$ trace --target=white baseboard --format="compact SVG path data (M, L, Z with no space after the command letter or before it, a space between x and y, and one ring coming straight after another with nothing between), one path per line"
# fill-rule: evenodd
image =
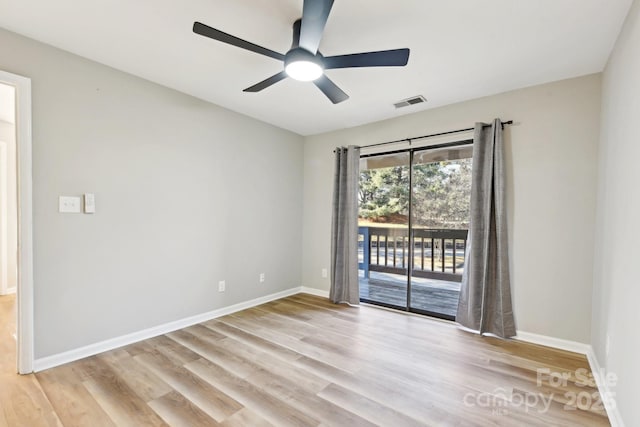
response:
M599 363L591 345L542 335L518 331L516 339L523 341L577 353L582 354L586 356L595 380L599 392L603 399L609 420L612 427L624 427L624 423L619 412L617 405L615 405L615 395L609 388L607 383L603 382L604 372ZM614 401L612 405L608 404L607 396L611 396Z
M92 344L76 349L53 355L34 360L34 372L41 371L117 348L184 328L216 318L243 310L262 304L299 293L308 288L298 287L290 289L211 311L160 325L133 333Z
M6 295L15 294L17 290L18 289L14 286L15 287L8 288L2 292L0 292L0 295Z
M587 355L591 349L590 345L573 341L561 339L553 337L520 331L517 331L517 335L515 339L531 343L555 348L580 354Z
M615 401L615 393L609 388L609 384L605 381L606 377L606 372L604 368L602 368L598 360L592 347L589 345L589 351L586 355L593 373L599 393L603 399L609 420L612 427L624 427L625 425ZM613 402L613 404L606 398L609 396Z
M329 291L325 290L322 290L303 286L300 290L301 293L304 293L316 296L327 298L329 298Z

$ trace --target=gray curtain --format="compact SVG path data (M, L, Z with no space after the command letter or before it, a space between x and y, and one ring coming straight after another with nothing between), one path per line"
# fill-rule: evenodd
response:
M491 125L476 123L474 136L471 201L471 215L460 297L456 320L461 325L483 334L490 333L505 338L516 336L516 329L512 307L507 240L506 208L505 199L505 172L502 124L498 118Z
M337 303L345 302L351 304L359 304L358 263L357 242L358 202L357 198L358 190L359 162L360 148L355 146L339 147L335 149L335 171L332 216L331 249L331 281L330 298L332 302Z

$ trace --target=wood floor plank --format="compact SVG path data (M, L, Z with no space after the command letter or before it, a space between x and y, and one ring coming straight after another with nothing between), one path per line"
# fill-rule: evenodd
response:
M229 316L225 316L221 321L254 334L261 336L274 343L308 357L315 358L354 372L358 370L360 366L357 362L343 355L328 351L326 349L305 343L299 339L289 336L285 333L276 330L268 329L245 319Z
M284 319L280 318L269 311L262 310L258 307L235 313L229 316L247 321L260 326L265 329L276 330L290 337L298 339L304 338L308 333L308 331L297 328L292 325Z
M3 410L1 411L0 412L0 427L8 427L9 424L8 423L6 418L4 414L4 410Z
M603 407L580 405L570 397L581 394L597 401L598 394L587 359L582 355L516 341L482 337L464 332L451 323L377 308L364 304L357 307L331 304L326 298L298 294L26 377L15 375L15 342L0 339L0 427L151 425L194 426L340 426L344 425L443 426L609 426ZM0 335L9 337L13 326L3 321L13 312L11 301L0 297ZM552 381L551 375L567 378L562 384Z
M171 391L163 396L150 402L149 405L163 420L173 427L191 427L195 426L202 427L210 427L219 426L220 424L210 417L204 412L181 394L175 391Z
M311 416L316 419L322 420L322 424L340 426L373 426L374 424L342 407L320 397L316 394L300 386L296 383L285 378L280 377L267 371L260 371L249 376L246 380L255 386L268 391L268 393L276 397L285 402L292 407Z
M295 366L268 353L257 350L243 343L232 338L219 341L219 345L230 352L234 352L246 360L253 360L256 365L262 370L267 371L272 375L288 379L311 393L316 393L323 389L329 384L326 380L312 374L308 371Z
M23 426L27 427L54 426L61 426L60 420L38 381L34 375L27 375L21 376L16 374L16 342L15 338L16 328L16 294L11 295L0 295L0 426Z
M327 401L317 397L316 393L329 384L325 381L321 380L309 373L285 367L275 358L269 359L269 355L263 352L256 352L239 342L235 342L230 338L212 340L207 340L206 336L199 338L197 330L191 335L186 330L168 335L176 340L201 355L208 360L224 368L231 373L262 389L302 411L306 411L315 418L323 420L331 425L372 425L368 421Z
M145 401L141 399L117 373L103 360L95 356L75 362L90 378L82 383L89 392L102 408L114 422L117 426L134 426L138 425L159 426L166 426L167 424L149 408Z
M328 385L328 382L302 369L297 368L286 361L254 347L248 345L231 337L208 342L195 334L188 334L186 330L179 334L170 334L171 337L205 358L221 366L238 377L243 378L260 371L268 371L271 375L289 379L298 385L315 394Z
M341 318L347 320L351 319L353 316L357 316L358 312L353 310L354 307L352 307L346 304L334 304L325 298L321 298L306 294L298 294L287 298L287 301L294 302L306 306L310 312L330 312L337 318Z
M254 427L274 427L274 425L268 422L268 421L249 409L245 407L230 417L225 420L221 425L225 427L245 427L249 426Z
M342 406L375 424L380 425L386 425L400 427L404 426L409 427L413 427L426 424L420 422L414 418L411 418L400 412L392 409L368 398L360 394L332 383L320 392L318 396L337 405Z
M116 426L113 421L92 396L82 383L83 379L76 372L71 365L64 365L59 367L43 371L36 374L38 380L47 395L60 419L65 426L74 426L80 427L89 425L94 426Z
M203 357L218 364L227 370L240 378L244 378L261 368L253 361L244 358L235 353L217 345L212 345L212 343L190 333L184 330L168 334L168 336Z
M126 351L122 349L112 351L101 354L98 357L107 362L115 372L140 398L146 402L154 400L171 392L172 388L148 369L139 363Z
M19 376L15 373L0 374L0 410L5 423L9 426L39 427L62 426L60 419L54 408L48 400L36 378L32 375L24 376Z
M159 426L167 426L148 406L134 403L128 400L129 393L122 393L121 387L91 379L83 382L84 386L104 411L105 411L116 426L130 426L132 427L140 425Z
M128 351L134 357L140 354L149 354L158 351L162 353L177 364L185 364L199 359L201 357L165 335L162 335L124 347L124 349Z
M272 342L264 338L241 329L216 319L202 324L207 327L213 329L226 335L260 350L273 355L281 359L289 361L298 359L302 356L298 353L290 349Z
M183 331L193 334L193 335L202 338L200 339L205 339L210 342L215 342L226 338L226 335L213 329L209 328L202 324L198 324L193 326L183 329Z
M138 354L134 359L152 371L176 391L188 399L214 420L221 422L242 408L240 403L213 385L199 378L180 364L179 360L172 359L159 351Z
M273 396L266 391L230 373L216 364L204 359L200 359L185 366L188 369L209 383L214 384L230 396L242 403L245 407L249 407L260 416L276 426L318 426L321 422L313 418Z
M385 379L381 380L377 376L370 377L343 371L332 366L311 358L300 358L295 363L326 379L332 383L352 391L370 400L375 401L379 405L384 406L405 414L427 425L439 425L451 415L435 405L422 395L429 391L427 387L419 396L414 396L406 392L403 388L404 384Z

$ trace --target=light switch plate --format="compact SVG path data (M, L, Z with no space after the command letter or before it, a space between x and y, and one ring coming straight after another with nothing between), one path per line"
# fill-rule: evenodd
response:
M81 197L75 196L59 196L59 213L81 213Z
M85 193L84 196L84 212L88 214L96 213L95 212L95 195L92 193Z

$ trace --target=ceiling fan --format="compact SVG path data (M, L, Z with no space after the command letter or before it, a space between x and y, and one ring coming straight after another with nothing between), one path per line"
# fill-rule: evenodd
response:
M293 40L291 48L285 55L236 37L198 22L194 22L193 32L200 35L282 61L284 65L284 70L244 90L244 92L258 92L282 80L288 76L294 79L302 81L311 81L335 104L344 101L350 97L324 74L324 70L331 69L363 67L404 66L408 63L409 48L324 57L318 50L329 14L335 0L304 0L302 18L297 20L293 25Z

